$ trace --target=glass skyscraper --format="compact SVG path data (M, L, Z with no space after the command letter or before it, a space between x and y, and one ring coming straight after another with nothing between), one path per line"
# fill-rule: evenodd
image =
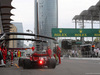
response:
M52 33L51 32L52 28L58 28L58 0L35 0L34 4L35 2L35 34L37 34L37 25L39 28L39 34L42 35L52 37ZM50 40L48 40L50 47L52 45L52 41Z

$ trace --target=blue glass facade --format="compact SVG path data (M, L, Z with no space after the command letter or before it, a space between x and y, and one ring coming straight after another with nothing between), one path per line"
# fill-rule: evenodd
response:
M53 28L57 28L58 26L58 12L57 8L58 10L57 2L58 4L57 0L38 0L38 15L39 29L39 34L49 36L51 37L51 29Z
M58 28L58 0L37 0L39 1L35 0L35 6L36 4L35 9L35 26L36 24L35 29L35 33L37 34L36 30L37 32L37 21L39 24L39 34L42 35L51 37L52 36L51 33L51 29L54 28ZM51 40L49 40L49 44L51 45Z

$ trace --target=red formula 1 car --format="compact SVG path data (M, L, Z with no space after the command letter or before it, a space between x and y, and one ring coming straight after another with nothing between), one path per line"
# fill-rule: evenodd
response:
M30 55L30 57L19 58L18 65L23 67L24 69L28 69L32 68L36 67L34 68L38 67L42 67L47 66L49 68L55 68L56 66L56 60L53 58L49 59L51 58L45 53L39 52L34 52L34 53Z

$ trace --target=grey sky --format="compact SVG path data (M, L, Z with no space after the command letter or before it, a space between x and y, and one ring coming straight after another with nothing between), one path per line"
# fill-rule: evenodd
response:
M58 23L59 27L64 28L72 28L74 27L74 23L72 23L72 19L75 15L79 15L83 10L87 10L90 6L94 5L100 0L58 0L58 18L59 16L58 21ZM34 30L34 0L13 0L12 2L12 6L13 6L17 9L13 9L11 12L16 15L14 16L10 17L16 22L21 22L23 23L24 31L28 29L32 30L33 32Z

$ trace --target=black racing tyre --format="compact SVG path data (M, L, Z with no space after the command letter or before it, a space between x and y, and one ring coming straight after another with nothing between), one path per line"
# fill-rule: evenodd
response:
M22 66L20 64L20 60L18 60L18 66Z
M18 62L18 66L21 66L21 58L19 58Z
M23 60L25 59L19 58L18 62L18 66L23 66Z
M47 63L48 68L53 69L56 67L56 60L54 59L49 59Z
M0 60L3 59L2 52L0 50Z
M30 69L32 65L31 66L31 62L30 59L24 59L23 62L23 68L26 69Z

